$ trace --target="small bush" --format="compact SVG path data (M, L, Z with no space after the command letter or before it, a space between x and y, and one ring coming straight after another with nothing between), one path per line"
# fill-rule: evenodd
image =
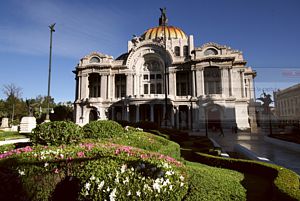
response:
M83 127L85 138L92 138L96 139L109 138L121 136L124 132L124 130L122 126L116 122L115 121L107 120L97 120L99 121L94 121L87 124Z
M55 121L53 122L49 122L38 125L33 131L30 135L31 140L34 144L49 145L53 145L70 144L75 143L82 139L83 137L83 131L81 127L72 122L66 121Z
M5 152L12 150L16 147L15 146L14 144L8 144L4 145L1 145L0 148L0 154L1 154Z

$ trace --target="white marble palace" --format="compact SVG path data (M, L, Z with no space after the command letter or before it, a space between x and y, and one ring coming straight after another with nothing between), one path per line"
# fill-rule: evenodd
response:
M161 125L187 130L199 130L207 128L231 128L236 125L239 129L247 129L256 124L255 111L250 105L255 100L253 80L256 74L251 68L247 67L242 52L214 43L207 43L199 47L194 47L194 40L192 35L188 35L180 28L168 25L165 9L161 9L161 16L159 20L159 26L148 29L139 37L135 36L128 43L128 51L115 59L111 56L97 52L93 52L81 59L74 72L76 76L75 118L77 124L82 125L94 120L101 119L124 120L133 122L146 121L151 121Z

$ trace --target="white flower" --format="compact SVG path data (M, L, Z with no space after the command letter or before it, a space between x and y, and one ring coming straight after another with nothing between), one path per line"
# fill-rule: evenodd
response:
M109 186L106 190L108 193L110 190Z
M90 178L91 182L92 181L96 179L94 175L93 174Z
M50 164L46 162L44 165L44 167L46 167Z
M19 175L24 176L25 174L25 172L21 170L18 170Z
M158 191L159 194L160 192L161 187L160 184L155 182L153 185L153 189Z
M184 183L181 182L180 185L180 187L184 186Z
M111 192L109 196L110 200L111 201L115 201L116 193L116 188L114 188L112 192Z
M130 196L131 195L131 191L129 190L127 194L127 196Z
M181 181L184 181L184 177L182 175L179 177Z
M168 171L167 170L166 175L170 176L174 174L174 171Z
M96 178L95 182L98 184L100 182L99 178Z
M167 180L163 182L163 186L165 186L169 184L170 184L170 182L168 178Z
M141 192L139 191L137 191L136 194L139 198L141 194Z
M115 183L119 183L119 177L116 177L115 179Z
M170 184L169 189L172 190L173 186L171 185Z
M85 189L90 190L91 183L90 185L90 183L86 183L85 185Z
M129 178L127 176L123 182L123 184L125 184L129 182Z
M123 164L121 168L121 173L124 173L126 171L127 165L125 164Z
M104 181L100 181L102 182L98 185L97 189L100 190L103 188L105 182Z

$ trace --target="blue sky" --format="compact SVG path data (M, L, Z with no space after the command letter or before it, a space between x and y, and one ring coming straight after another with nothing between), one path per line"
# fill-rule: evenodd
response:
M240 50L244 53L244 57L252 68L258 72L255 81L257 94L261 93L263 88L268 94L279 88L283 88L300 82L300 67L299 63L300 53L300 28L299 24L300 18L300 1L296 0L250 0L192 0L188 1L172 0L159 0L143 1L131 0L125 1L83 0L2 0L0 4L0 87L6 84L13 83L22 88L22 97L25 99L47 94L48 65L49 53L49 24L56 22L56 31L53 36L53 46L51 92L56 102L65 101L74 101L75 85L73 70L80 59L91 52L96 51L111 55L115 58L127 50L127 41L131 39L133 34L140 35L147 29L158 25L159 7L167 7L167 15L169 19L169 24L180 27L189 35L194 35L195 45L200 46L207 42L214 42ZM0 90L0 99L6 98Z

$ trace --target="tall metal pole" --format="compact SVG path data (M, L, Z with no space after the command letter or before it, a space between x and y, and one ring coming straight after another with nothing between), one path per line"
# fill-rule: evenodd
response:
M50 109L50 89L51 73L51 69L52 53L52 33L55 32L55 28L54 30L55 23L49 26L50 30L50 49L49 60L49 64L48 81L48 85L47 102L47 112L45 121L50 121L49 115Z

